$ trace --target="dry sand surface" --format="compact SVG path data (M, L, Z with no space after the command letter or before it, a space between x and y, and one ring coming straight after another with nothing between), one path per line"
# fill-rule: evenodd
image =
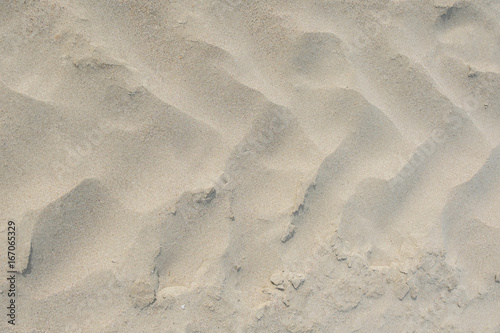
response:
M1 332L169 332L297 332L500 332L500 0L251 0L0 0L0 274ZM8 268L8 221L15 223L15 266ZM11 300L15 302L15 326L8 323Z

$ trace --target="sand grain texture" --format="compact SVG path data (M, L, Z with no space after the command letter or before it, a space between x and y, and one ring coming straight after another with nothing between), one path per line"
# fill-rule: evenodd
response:
M1 0L0 13L0 238L7 239L7 220L17 224L17 325L13 328L2 314L0 332L500 332L500 23L500 2L496 0L318 1L205 0L190 1L96 0ZM5 269L1 269L0 298L3 310L8 301ZM0 262L7 263L6 251L0 251Z

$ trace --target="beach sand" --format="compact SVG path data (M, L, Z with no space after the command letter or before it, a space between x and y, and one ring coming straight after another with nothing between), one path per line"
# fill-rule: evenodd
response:
M274 1L216 0L157 1L135 0L1 0L0 7L0 274L1 332L239 332L500 332L500 2L496 0L367 0ZM10 220L15 224L15 265L9 269L8 238ZM15 302L15 327L7 306ZM10 291L14 274L15 297Z

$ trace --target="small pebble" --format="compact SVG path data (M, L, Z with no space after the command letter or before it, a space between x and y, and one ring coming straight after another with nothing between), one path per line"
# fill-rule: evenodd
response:
M291 280L292 285L294 288L294 289L298 290L303 283L304 283L305 279L302 275L295 275Z
M271 283L275 285L276 286L281 285L284 281L283 277L281 273L276 272L276 273L273 274L270 279Z
M284 243L285 243L293 237L295 233L295 227L293 224L289 224L283 234L281 238L281 242Z

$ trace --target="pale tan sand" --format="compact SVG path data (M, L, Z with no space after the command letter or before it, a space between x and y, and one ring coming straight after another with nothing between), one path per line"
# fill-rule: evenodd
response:
M0 2L0 264L1 332L496 332L500 332L500 5L497 0L289 1L200 0L191 1L99 0L4 0ZM11 219L17 226L16 269L16 326L8 325L7 223Z

